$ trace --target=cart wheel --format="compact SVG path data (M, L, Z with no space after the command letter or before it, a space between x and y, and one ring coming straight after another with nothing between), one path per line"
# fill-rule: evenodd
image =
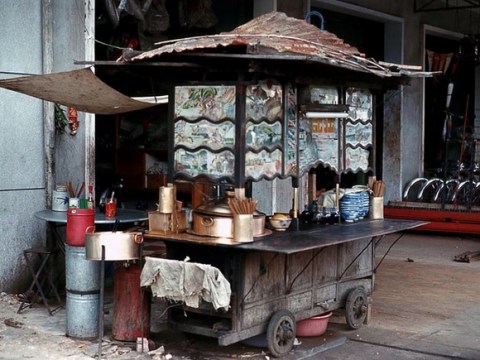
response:
M266 336L267 336L267 342L270 353L275 357L280 357L288 353L292 349L295 338L295 319L291 312L287 310L279 310L273 314L268 324Z
M368 307L367 298L365 291L362 287L358 287L350 291L348 295L345 306L345 315L346 321L348 325L351 329L357 329L361 327L366 319Z

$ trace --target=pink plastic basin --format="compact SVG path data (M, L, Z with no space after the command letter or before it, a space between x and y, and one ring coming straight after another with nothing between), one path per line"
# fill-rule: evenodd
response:
M328 323L330 317L331 317L332 313L330 312L325 314L296 322L296 335L300 337L305 337L318 336L323 334L326 330Z

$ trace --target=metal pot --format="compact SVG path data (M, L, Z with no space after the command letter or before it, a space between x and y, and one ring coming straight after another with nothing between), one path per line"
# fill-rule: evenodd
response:
M113 261L131 260L139 258L139 246L143 241L143 234L139 232L123 232L119 231L113 232L87 232L85 234L85 242L86 252L85 256L87 260L102 260L102 245L105 249L104 260Z
M200 206L193 210L193 232L198 235L216 237L233 238L233 214L228 205L228 198L235 195L230 192L226 192L226 198L219 201L211 202ZM256 211L253 215L253 233L254 237L261 236L265 233L265 214Z

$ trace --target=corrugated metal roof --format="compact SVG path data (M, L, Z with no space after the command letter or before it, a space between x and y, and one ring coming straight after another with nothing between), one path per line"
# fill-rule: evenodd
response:
M136 62L158 58L165 54L197 53L207 50L216 49L220 52L228 51L236 54L240 53L249 54L253 57L257 55L270 55L277 60L279 54L284 54L291 58L296 55L305 60L315 61L334 66L338 66L357 71L371 73L383 77L407 75L408 76L419 75L422 67L404 67L398 64L383 65L372 59L368 59L354 47L346 43L334 34L319 28L302 20L286 16L286 14L278 12L272 12L256 18L226 33L174 40L157 43L160 47L143 53L130 60ZM424 76L432 75L430 73L420 73ZM272 49L276 56L272 54Z

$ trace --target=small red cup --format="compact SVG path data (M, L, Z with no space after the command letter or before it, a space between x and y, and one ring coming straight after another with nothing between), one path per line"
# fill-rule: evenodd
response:
M105 205L105 216L111 218L115 217L116 213L116 209L117 205L116 199L110 199Z

